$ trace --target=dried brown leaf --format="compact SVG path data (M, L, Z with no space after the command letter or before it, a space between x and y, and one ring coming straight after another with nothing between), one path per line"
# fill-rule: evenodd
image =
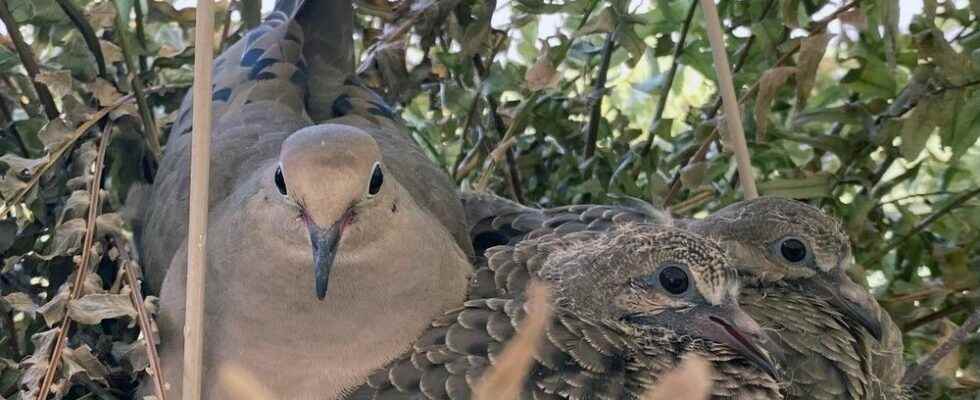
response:
M132 304L128 293L124 294L90 294L82 297L70 303L68 308L69 316L74 320L82 324L91 325L99 323L103 320L117 318L125 316L133 319L137 316L136 311Z
M533 66L526 71L525 78L528 89L535 91L550 88L554 88L558 86L560 76L555 65L550 58L550 48L546 42L542 41L542 50Z
M642 396L642 400L705 400L709 398L712 384L711 373L711 367L708 361L698 355L690 355L685 358L679 366L659 379L655 387Z
M47 326L51 327L63 320L64 315L69 295L67 290L62 290L49 301L37 309L37 312L41 314ZM61 289L64 289L68 286L66 286Z
M124 60L124 56L122 50L119 46L114 43L104 40L100 40L99 42L101 50L103 53L106 62L111 64L125 61Z
M11 153L0 156L0 164L7 167L6 173L0 177L0 197L6 199L10 199L18 192L24 189L28 186L28 182L34 175L47 161L47 155L41 158L33 159L24 158Z
M765 72L760 79L759 84L759 88L756 99L755 110L755 118L757 129L757 140L761 142L765 141L765 135L767 128L771 104L778 90L785 84L788 79L799 71L797 67L776 67Z
M474 400L480 400L517 399L531 366L533 359L533 355L543 339L547 328L551 320L551 291L545 284L535 281L528 286L529 301L526 305L528 314L514 338L509 342L499 356L496 363L484 374L474 389Z
M91 380L105 384L109 371L107 367L101 363L98 359L92 352L89 346L84 344L75 349L67 348L66 347L62 355L62 359L66 372L63 373L68 380L72 380L77 374L86 374Z
M919 49L920 58L928 58L939 67L944 77L954 84L964 84L970 81L975 80L978 73L977 65L966 55L957 52L943 36L942 32L935 29L931 29L916 35L915 42Z
M576 37L597 33L607 33L612 31L616 28L617 22L617 17L611 7L606 7L599 14L593 17L587 22L575 34Z
M814 85L818 68L820 63L823 58L830 40L831 36L825 33L820 33L809 36L802 41L799 53L797 65L799 70L796 76L797 90L797 110L804 110L808 97Z
M62 118L56 118L44 124L45 125L37 135L47 150L50 151L56 148L72 137L73 129L69 127L68 122Z
M838 15L838 19L843 23L851 26L858 30L863 31L868 28L868 23L866 15L863 12L860 7L855 7Z
M88 89L102 106L107 106L116 103L122 96L116 88L109 82L98 77L93 83L88 84Z
M703 161L701 162L692 162L685 166L681 169L680 178L683 188L692 189L696 188L704 183L704 179L707 171L708 163Z
M73 79L69 70L43 70L37 75L36 80L41 83L47 86L50 91L55 98L61 98L71 93L72 93L72 87Z

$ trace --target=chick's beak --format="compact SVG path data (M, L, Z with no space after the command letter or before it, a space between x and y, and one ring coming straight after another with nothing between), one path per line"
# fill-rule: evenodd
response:
M778 380L778 371L772 354L782 354L782 350L766 335L761 327L749 316L736 305L704 306L697 307L683 314L682 320L675 320L672 325L677 325L680 333L703 338L726 345L754 365L774 378ZM627 319L634 323L656 325L664 323L655 316L631 315Z
M862 325L875 339L880 341L882 336L882 327L876 311L879 307L869 291L849 278L841 268L827 274L822 274L813 280L815 291L846 316Z
M329 276L336 256L338 245L343 234L344 230L350 219L350 212L348 211L328 228L324 229L311 222L306 223L308 228L312 245L314 264L314 277L316 297L320 300L324 300L328 288L329 280Z
M736 306L723 306L705 307L699 311L695 323L702 336L710 340L727 345L733 349L746 359L774 378L778 379L777 366L771 354L781 354L782 350L771 340L758 323L742 310Z

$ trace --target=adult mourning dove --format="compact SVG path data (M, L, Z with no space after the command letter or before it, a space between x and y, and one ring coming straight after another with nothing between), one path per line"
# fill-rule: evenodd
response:
M346 398L351 399L470 399L472 389L519 328L527 311L524 288L531 278L541 279L554 287L554 311L523 387L521 399L635 399L655 385L659 378L687 355L697 354L712 362L714 399L779 399L772 362L764 346L769 343L759 326L737 304L738 280L722 248L714 242L677 228L645 224L622 224L605 231L580 231L567 235L551 232L488 250L486 261L474 279L496 289L495 295L483 297L475 291L463 307L437 319L407 354L372 375L366 384Z
M435 317L462 303L473 266L468 262L471 251L461 204L448 177L427 159L388 107L373 93L345 79L352 68L351 42L351 1L280 1L263 23L218 57L214 74L214 118L205 307L204 399L233 399L233 393L215 382L223 364L257 377L257 383L281 399L333 399L406 350ZM161 291L161 354L168 394L179 399L186 268L186 222L188 206L190 101L187 97L171 135L151 197L141 237L151 286L167 270Z
M644 221L678 226L720 241L735 262L744 284L740 297L741 306L770 332L770 336L785 350L782 363L786 398L829 399L897 399L905 394L899 383L904 371L901 332L888 315L865 289L848 278L845 273L851 258L849 241L837 221L811 206L791 200L768 197L733 204L702 220L675 219L645 203L621 206L605 205L579 205L543 210L524 207L492 195L466 193L464 201L478 258L494 245L519 242L529 237L554 233L571 234L582 231L603 231L627 222Z

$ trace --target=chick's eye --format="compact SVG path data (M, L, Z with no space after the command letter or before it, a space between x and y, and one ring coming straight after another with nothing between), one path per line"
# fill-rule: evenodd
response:
M789 238L782 241L779 246L779 250L782 257L791 263L797 263L806 259L807 255L807 248L805 244L798 239L793 238Z
M276 169L274 178L275 184L279 192L283 195L287 195L287 191L281 167L277 167Z
M369 185L368 195L373 196L378 194L384 181L384 175L382 170L380 164L376 163L374 166L371 178Z
M689 278L686 272L681 268L674 266L667 266L660 271L658 279L662 288L673 295L680 295L687 291L689 287Z

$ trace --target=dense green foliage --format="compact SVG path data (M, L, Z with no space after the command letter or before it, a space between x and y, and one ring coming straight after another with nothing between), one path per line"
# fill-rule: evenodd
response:
M399 107L418 141L466 189L488 189L530 205L549 206L586 202L614 202L620 194L644 199L684 216L699 216L740 199L734 163L715 130L720 121L714 67L701 13L690 0L513 0L506 3L472 0L359 0L360 75ZM905 332L907 362L923 356L980 304L980 5L980 1L926 0L909 25L899 24L899 1L723 0L719 3L757 181L762 193L804 199L841 218L849 229L858 267L851 273L869 286ZM52 340L65 313L74 323L54 390L67 398L129 398L138 373L148 367L128 287L119 270L130 252L128 229L119 217L130 184L151 180L174 111L191 84L193 10L157 0L0 0L0 12L9 33L14 20L22 34L0 37L0 218L0 398L29 399L47 366ZM980 387L980 341L974 336L936 368L926 398L975 398ZM67 281L82 252L92 183L103 129L113 134L106 148L97 236L84 298L67 308ZM217 36L223 45L235 40L243 28L240 12L223 2L216 11ZM256 0L234 3L254 16ZM18 52L18 44L28 44L32 54Z

